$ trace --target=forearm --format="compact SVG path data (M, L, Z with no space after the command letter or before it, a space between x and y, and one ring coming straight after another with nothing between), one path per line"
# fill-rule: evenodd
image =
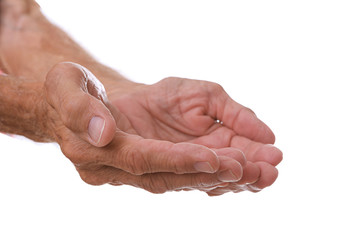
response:
M125 89L131 88L136 84L124 77L116 71L102 64L93 57L81 46L62 30L48 21L45 17L40 15L42 17L34 18L29 18L25 21L18 23L14 19L12 24L16 26L20 25L22 27L12 27L8 25L3 25L0 39L3 44L0 47L1 56L0 57L0 63L7 73L19 77L24 77L29 79L33 79L44 82L47 74L54 65L61 62L75 62L89 69L104 85L107 91L113 84L120 85Z
M0 75L0 131L3 132L22 135L36 141L47 142L55 140L50 131L50 126L51 122L48 116L47 108L43 99L43 82L30 81L5 75Z

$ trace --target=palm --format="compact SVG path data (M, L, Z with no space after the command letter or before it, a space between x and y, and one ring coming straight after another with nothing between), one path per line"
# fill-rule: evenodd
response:
M169 78L150 86L144 85L127 94L117 94L116 90L109 92L109 99L126 117L129 122L127 129L128 132L135 132L145 138L149 138L165 140L175 142L189 141L199 143L211 147L218 148L234 146L238 147L239 142L257 143L251 140L266 143L273 143L274 139L272 132L259 120L250 119L246 117L241 118L240 113L243 110L249 114L248 110L240 105L234 103L225 93L219 85L210 82L176 78ZM219 120L224 121L224 125L220 124Z
M169 78L149 86L144 85L126 94L120 94L115 90L108 92L109 99L116 108L125 116L127 124L121 129L130 133L135 133L145 138L165 140L175 142L192 142L214 148L220 148L233 147L241 149L245 154L248 161L259 162L258 165L263 173L263 177L257 183L257 187L262 188L271 185L276 178L277 173L272 165L276 165L281 161L282 156L278 149L266 149L265 143L274 143L274 136L270 129L256 117L247 109L231 100L221 87L209 82L175 78ZM208 193L217 195L230 190L239 191L240 186L235 183L230 185L228 189L218 188Z
M216 120L215 116L215 112L211 113L209 85L214 86L208 82L178 79L166 79L154 85L148 86L143 86L131 93L123 95L117 95L116 91L109 94L110 100L127 118L131 126L130 129L145 138L149 138L165 140L174 142L193 141L201 140L210 145L214 134L231 130L221 126Z

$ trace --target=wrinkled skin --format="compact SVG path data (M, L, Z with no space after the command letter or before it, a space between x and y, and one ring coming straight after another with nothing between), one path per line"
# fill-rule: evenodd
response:
M220 85L209 82L177 78L168 78L150 86L140 86L132 92L125 94L117 94L116 89L108 93L110 101L127 117L129 124L126 128L131 132L135 132L146 138L164 139L174 142L190 142L214 148L234 147L243 151L248 161L253 162L261 169L262 177L254 184L245 186L241 184L232 183L226 188L216 189L210 193L225 192L230 189L234 191L248 190L257 191L272 184L277 175L275 167L282 159L282 153L276 148L271 145L275 142L275 137L269 128L258 119L252 111L234 102L225 92Z
M238 156L233 158L242 163L242 178L236 182L224 182L220 183L212 178L209 184L181 184L181 180L177 180L178 185L166 186L176 176L170 173L164 175L156 174L162 185L159 191L155 189L156 182L143 171L139 181L139 176L103 164L92 166L92 169L86 168L90 165L78 163L85 160L76 158L85 152L77 152L80 147L73 143L82 138L77 136L76 131L66 124L58 129L63 129L61 133L55 133L68 143L58 141L61 146L70 146L62 150L78 167L80 174L87 183L94 184L110 183L115 185L122 184L128 184L140 187L153 192L163 192L169 190L181 190L198 189L206 192L210 195L220 195L229 191L236 192L247 190L256 192L272 184L278 175L275 167L282 159L282 152L272 145L275 140L274 135L268 127L258 119L252 111L233 101L218 84L208 82L171 77L152 85L135 84L125 79L114 71L98 63L78 45L63 32L48 22L41 13L38 7L33 1L17 0L2 0L0 47L0 65L11 75L45 80L48 73L55 64L64 61L71 61L76 62L86 67L98 77L104 85L107 93L108 102L103 102L108 108L116 122L117 132L109 135L113 136L114 140L102 150L106 150L115 146L117 140L122 139L125 133L130 134L132 138L155 140L165 140L171 143L191 143L208 147L217 152L219 156L223 157L236 155L235 151L228 148L240 149L245 155L248 165ZM55 96L59 93L52 89L54 79L48 78L46 92ZM124 176L122 180L106 179L98 176ZM53 112L53 115L59 114L59 119L65 119L61 110ZM66 66L62 65L63 71L73 71L72 66ZM134 182L147 182L146 186L138 185ZM80 143L85 145L90 149L90 143ZM53 103L49 109L56 108ZM209 177L202 174L201 179ZM184 179L188 175L183 173Z

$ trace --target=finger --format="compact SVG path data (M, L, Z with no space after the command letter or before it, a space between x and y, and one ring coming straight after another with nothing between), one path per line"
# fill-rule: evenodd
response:
M180 190L181 192L181 190L186 191L199 190L204 192L208 192L214 189L221 187L226 187L231 183L227 182L225 182L211 186L198 188L184 188Z
M219 178L218 174L199 173L193 174L156 173L141 175L134 175L122 170L112 167L106 166L102 166L94 170L89 170L81 168L77 168L82 179L87 183L93 185L99 185L107 183L114 185L120 185L125 184L144 189L153 193L163 193L169 191L195 189L199 189L217 186L223 183ZM226 164L219 170L225 170Z
M96 148L89 144L83 141L68 129L64 127L64 134L62 134L61 149L64 154L77 166L84 168L89 168L94 165L105 165L117 168L128 172L135 175L142 175L147 173L164 172L170 172L179 174L200 172L213 173L218 171L220 167L220 161L215 152L210 149L203 146L189 143L181 143L175 144L170 142L148 139L144 139L138 136L125 133L118 130L112 142L103 148Z
M274 146L270 144L264 144L252 141L244 137L234 136L231 142L231 146L234 147L240 148L245 154L245 155L249 161L254 162L266 162L274 166L276 166L281 162L283 158L283 154L279 149Z
M241 150L234 148L223 148L221 149L216 149L214 150L218 156L222 157L221 163L222 161L223 166L227 163L234 165L234 169L241 167L241 171L240 172L234 174L239 176L239 179L243 179L245 173L247 175L246 178L253 177L254 173L250 172L253 171L257 171L251 168L251 166L247 168L246 168L247 164L247 162L244 154ZM230 177L232 176L230 175L235 173L231 173L232 165L231 167L230 165L225 167L226 169L230 169L228 173L229 179L233 180L234 176ZM245 170L244 169L247 169L247 173L243 171ZM238 164L235 163L237 162Z
M239 185L248 184L256 182L259 179L261 171L258 165L254 163L250 162L246 162L248 163L244 166L243 167L243 175L241 179L237 182L231 184Z
M247 185L254 183L258 181L260 176L260 169L258 165L254 163L250 162L247 162L245 166L243 166L243 175L239 182L235 182L227 183L227 185L219 186L217 186L212 188L202 189L205 191L211 196L217 196L225 193L230 191L236 193L243 191L252 191L254 190L248 188Z
M84 146L80 147L75 144L67 143L70 141L64 141L61 147L65 155L72 160L73 163L79 166L87 167L95 163L114 167L135 175L141 175L149 173L164 172L169 172L178 174L204 172L207 173L217 173L221 181L238 181L242 176L242 165L245 161L243 155L238 149L227 154L232 157L223 156L219 156L212 150L204 146L190 143L179 143L175 144L170 142L150 139L144 139L138 136L128 134L118 131L113 141L104 148L100 149L89 146ZM232 150L230 148L225 151Z
M115 121L111 113L105 104L107 100L106 94L103 85L86 69L78 64L70 63L61 63L54 66L47 75L45 85L47 101L56 110L65 126L71 130L84 140L95 146L101 147L107 145L113 138L115 133L116 125Z
M220 165L220 161L216 153L212 150L206 147L200 145L188 143L179 143L175 144L170 142L150 139L144 139L135 135L131 135L118 131L115 136L114 140L107 146L103 149L96 149L89 147L86 151L86 155L82 156L83 159L79 159L80 162L87 162L87 156L91 156L99 163L121 169L135 175L142 175L147 173L164 172L170 172L179 174L200 172L213 173L219 170Z
M252 140L264 143L268 143L273 144L275 141L275 136L269 127L259 119L257 117L252 110L243 106L232 99L229 96L220 85L216 84L210 84L208 90L208 91L212 93L209 104L209 113L212 117L221 121L223 125L235 131L239 135L246 137Z
M271 186L275 181L278 175L278 171L275 167L268 163L264 162L255 162L257 163L248 162L246 166L243 169L243 176L240 181L236 182L230 183L226 188L233 192L248 191L254 192L258 192L267 187Z
M256 191L261 190L272 185L274 183L278 176L278 170L273 166L265 162L257 162L256 164L259 166L261 173L258 181L247 186Z
M230 182L227 186L217 187L209 191L206 188L205 190L209 196L218 196L230 191L235 193L245 191L258 192L267 187L271 186L275 181L278 175L278 172L276 168L268 163L264 162L259 162L253 163L248 161L246 165L243 169L243 175L240 181L236 182Z
M238 186L235 190L234 187L230 187L233 186L233 183L230 183L228 186L224 187L218 187L211 189L207 191L204 192L206 192L208 196L219 196L229 192L233 192L235 193L240 192L238 188Z
M261 191L261 189L253 188L249 185L243 184L245 185L236 185L232 183L228 187L224 187L214 188L208 191L204 191L210 196L219 196L229 192L238 193L246 191L252 192L256 193Z
M230 192L230 190L225 188L216 188L216 189L206 192L208 196L214 197L216 196L220 196L226 193Z
M246 159L245 155L240 149L236 148L233 148L229 147L227 148L213 149L219 157L220 156L225 156L233 159L237 161L243 166L247 165L246 164Z
M219 156L221 165L219 170L217 174L219 180L223 182L236 182L240 180L242 178L243 174L243 168L241 164L237 161L231 158L224 156Z
M245 155L247 160L253 162L257 162L261 161L270 163L274 166L278 165L283 159L283 154L279 149L274 146L270 144L266 144L250 140L248 138L236 135L233 131L225 127L220 127L213 132L209 135L197 138L190 141L188 141L197 144L201 144L208 147L213 148L221 148L228 147L237 148L241 150Z

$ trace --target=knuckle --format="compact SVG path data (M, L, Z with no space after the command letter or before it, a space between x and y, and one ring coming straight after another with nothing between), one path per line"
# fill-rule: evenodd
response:
M176 89L180 87L188 81L191 79L189 79L176 77L170 76L165 78L160 81L159 82L160 85L169 86L171 86Z
M140 175L151 172L150 171L150 166L143 155L140 151L140 150L132 148L133 147L123 147L120 151L120 157L117 159L120 159L125 170L135 175Z
M45 90L47 99L53 106L53 104L57 105L58 99L62 99L64 97L60 95L58 89L62 89L61 85L66 81L81 81L84 77L82 72L80 68L75 65L74 63L66 62L61 62L63 63L58 63L50 70L46 76L46 79L44 85Z
M230 145L236 136L237 136L235 132L227 128L224 128L220 137L223 142L228 144L226 145L228 146L232 146Z
M49 73L61 75L65 73L77 74L81 74L81 69L80 71L79 65L71 62L60 62L54 65L54 66Z
M52 84L56 83L55 84L61 80L61 77L65 74L66 74L75 70L74 64L73 64L69 62L61 62L56 64L55 64L48 73L46 77L46 80L47 84ZM51 85L47 85L49 86Z
M214 82L209 82L208 88L209 86L209 91L213 93L219 93L224 92L224 88L219 84Z
M244 108L245 110L252 113L252 114L256 115L256 114L251 108L245 107Z
M159 82L174 82L175 80L175 78L173 77L167 77L163 79Z
M74 68L75 64L74 66L74 63L68 62L64 61L66 62L60 62L55 65L54 68L57 68L61 70L67 70L73 68Z

